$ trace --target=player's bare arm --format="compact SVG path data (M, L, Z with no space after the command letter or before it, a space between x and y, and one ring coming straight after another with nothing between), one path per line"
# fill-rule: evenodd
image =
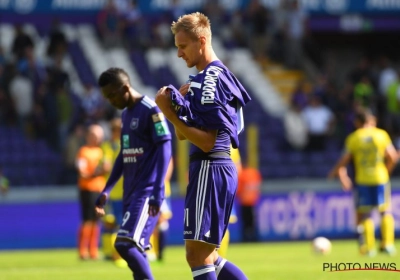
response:
M389 174L392 172L396 165L399 159L399 156L394 146L392 145L390 145L385 151L385 164Z
M96 215L99 217L103 217L105 214L104 206L106 203L109 195L108 195L111 190L122 175L123 171L122 153L120 151L116 159L113 167L112 168L111 174L109 179L106 184L101 194L98 198L96 202L95 209Z
M176 129L175 130L175 134L178 140L186 140L186 137L182 134Z
M172 106L170 104L170 98L168 90L168 88L167 87L164 92L163 89L166 87L164 87L159 90L155 99L156 103L159 102L166 102L166 104L168 107ZM184 84L179 90L179 91L183 96L187 93L189 88L189 84ZM176 129L175 130L175 134L178 140L186 140L186 137ZM168 95L168 98L162 97L158 95L162 95L163 94ZM163 110L167 110L168 108L162 109L161 109L159 104L158 104L160 109L164 112ZM168 100L165 101L165 100L162 101L160 100L164 98Z
M338 176L340 183L341 181L342 189L345 191L349 191L352 189L353 185L351 178L348 176L347 169L346 167L340 167L338 170Z
M338 172L340 168L345 167L348 165L352 157L350 153L346 153L342 155L342 156L337 162L330 172L329 171L328 177L329 179L333 179L338 176L339 176Z
M204 152L210 152L215 145L216 140L217 136L217 130L202 130L194 127L190 127L181 121L176 115L172 115L168 120L174 125L175 129L179 131L185 138L193 144L198 147Z
M193 127L189 127L183 122L179 119L176 113L171 106L171 100L168 92L164 86L158 92L155 98L155 101L160 109L164 114L167 119L174 125L175 130L178 130L178 133L185 137L185 138L205 152L208 152L214 147L217 135L217 130L203 130Z

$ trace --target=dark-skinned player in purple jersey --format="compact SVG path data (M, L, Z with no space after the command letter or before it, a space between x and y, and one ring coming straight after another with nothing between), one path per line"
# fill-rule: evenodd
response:
M223 280L247 279L244 273L236 266L218 255L218 248L227 228L235 195L237 189L238 177L236 167L230 157L230 145L237 149L239 145L238 135L243 129L243 122L242 107L251 100L245 89L231 72L218 58L212 48L210 22L206 16L197 12L180 17L171 27L177 49L177 55L184 60L189 68L196 67L198 74L190 77L190 81L178 90L171 86L161 88L156 95L156 103L169 121L174 125L176 137L180 140L187 139L191 144L190 151L189 180L185 201L184 230L183 234L185 243L187 261L192 271L193 279L200 280L218 279Z
M161 205L164 198L164 180L171 157L171 135L163 114L153 100L135 91L130 82L128 74L121 68L110 68L101 74L98 80L103 96L116 108L122 109L121 150L115 162L109 178L96 204L97 215L105 216L104 206L111 190L121 176L123 175L123 219L114 246L123 259L127 262L133 273L134 280L154 279L144 251L150 248L149 239L157 222Z

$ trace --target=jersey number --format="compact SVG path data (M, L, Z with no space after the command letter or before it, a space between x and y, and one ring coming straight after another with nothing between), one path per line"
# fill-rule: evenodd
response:
M130 213L128 210L124 215L122 221L122 226L124 226L129 219L130 217Z
M365 167L374 167L377 163L379 159L377 148L373 145L369 145L361 150L361 159L360 161L362 166Z

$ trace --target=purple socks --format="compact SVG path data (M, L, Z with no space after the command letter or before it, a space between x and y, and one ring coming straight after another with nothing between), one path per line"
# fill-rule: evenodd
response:
M154 280L153 275L152 275L148 261L144 254L132 243L123 242L115 243L115 247L118 252L121 256L128 264L129 268L133 271L134 275L133 275L135 280L144 280L142 279Z
M215 266L213 265L204 265L206 266L195 267L197 268L192 268L192 272L193 278L195 280L217 280L217 278L215 272Z
M248 279L240 269L232 263L221 257L220 256L214 264L215 266L215 273L216 275L218 280L246 280Z

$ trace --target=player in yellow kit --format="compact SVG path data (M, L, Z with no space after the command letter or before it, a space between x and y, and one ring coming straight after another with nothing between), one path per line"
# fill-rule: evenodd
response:
M355 204L357 213L357 230L359 237L360 252L365 255L372 256L376 254L375 243L375 226L371 216L373 210L378 209L381 215L381 231L382 239L380 250L394 256L396 252L394 245L394 220L392 215L390 202L391 198L390 190L389 175L397 162L398 158L396 151L387 132L376 127L376 120L373 114L367 110L362 110L356 114L355 121L356 131L351 134L346 138L345 145L345 151L327 177L332 178L338 176L344 190L347 191L354 189ZM347 173L347 166L352 160L355 170L355 187L353 188L352 181Z
M110 193L109 202L107 206L108 208L108 214L103 219L102 247L104 256L107 259L113 260L117 266L123 267L127 267L126 261L122 259L114 247L114 243L116 238L116 233L120 224L122 223L123 213L123 206L122 202L123 194L123 178L121 177ZM111 121L111 139L108 141L104 141L101 146L104 156L103 160L105 168L107 172L105 177L107 181L113 165L119 153L120 149L121 120L120 118L116 118Z

